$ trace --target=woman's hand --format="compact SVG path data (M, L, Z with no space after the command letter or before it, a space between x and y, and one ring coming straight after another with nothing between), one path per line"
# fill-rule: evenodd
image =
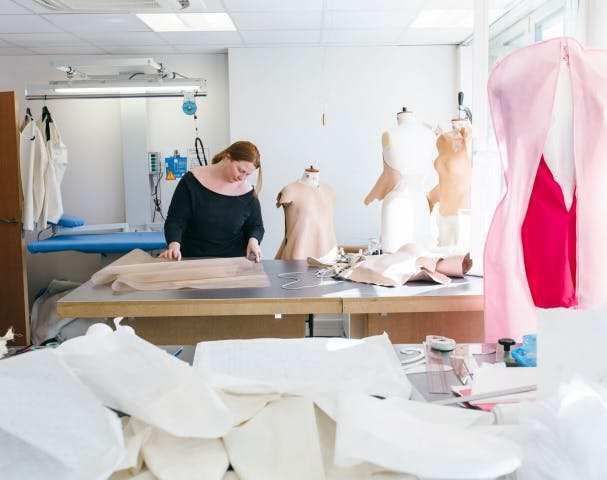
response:
M261 261L261 257L262 253L259 244L258 240L252 236L249 240L247 247L247 258L252 261L258 263Z
M182 259L180 248L180 242L172 242L168 245L168 249L162 252L159 256L160 258L173 259L178 261Z

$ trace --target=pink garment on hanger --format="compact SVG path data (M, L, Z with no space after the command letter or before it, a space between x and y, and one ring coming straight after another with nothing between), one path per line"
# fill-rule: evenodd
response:
M493 341L505 336L520 339L524 334L537 332L536 310L526 273L521 233L551 121L558 77L562 60L568 62L572 85L573 107L574 160L576 175L576 204L575 211L577 222L575 267L577 272L574 284L579 308L589 308L607 302L607 276L603 273L607 260L607 205L605 189L607 182L607 81L607 51L585 49L572 38L556 38L517 50L500 61L493 69L488 84L490 106L498 145L504 167L507 192L496 210L486 243L484 260L485 328L486 341ZM545 231L542 236L543 243L553 242ZM549 283L554 280L547 273L542 280Z
M575 286L576 282L576 201L575 195L571 208L567 210L560 185L555 180L542 155L521 232L526 274L531 294L535 305L542 308L569 307L577 305Z

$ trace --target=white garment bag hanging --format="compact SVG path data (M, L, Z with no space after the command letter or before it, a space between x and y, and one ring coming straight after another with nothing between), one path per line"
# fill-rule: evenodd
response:
M47 107L45 105L42 110L42 115L41 119L38 123L41 131L44 137L45 145L48 156L48 162L44 177L45 187L45 191L43 215L40 219L40 224L41 228L46 228L47 221L55 224L59 221L63 214L63 209L60 185L64 175L67 164L67 148L62 141L59 131Z
M39 219L43 216L44 204L46 194L45 187L45 176L48 164L48 154L42 133L32 117L28 108L26 116L20 135L20 166L23 200L23 208L22 221L24 230L33 231Z

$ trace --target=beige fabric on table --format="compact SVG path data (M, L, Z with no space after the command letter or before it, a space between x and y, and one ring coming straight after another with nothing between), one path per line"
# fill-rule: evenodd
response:
M412 243L402 246L396 253L368 257L348 270L339 274L344 278L357 282L381 285L394 287L401 286L410 281L417 281L421 280L432 281L442 284L450 283L450 277L463 277L471 268L472 262L468 254L451 256L444 258L432 256Z
M263 269L262 264L252 262L243 257L176 261L169 261L153 257L140 250L134 250L118 261L95 273L91 278L93 285L99 285L111 283L111 288L115 291L130 291L134 290L151 291L168 290L184 288L204 289L269 287L269 280Z
M317 187L309 185L296 181L283 188L279 193L277 199L277 207L283 207L285 216L285 236L275 258L285 260L305 260L309 257L323 257L337 247L333 218L335 195L334 190L326 184L322 183Z
M233 429L223 438L232 467L240 478L248 480L325 480L324 472L313 403L307 399L295 397L281 399L271 403L249 421L241 426Z

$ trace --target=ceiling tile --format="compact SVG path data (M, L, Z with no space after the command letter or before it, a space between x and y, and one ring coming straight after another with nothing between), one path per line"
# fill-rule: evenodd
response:
M69 45L71 46L31 47L30 50L37 54L46 55L69 55L73 54L76 55L81 54L85 55L92 54L101 54L106 53L101 49L91 45Z
M263 30L282 29L286 30L309 29L322 29L322 12L318 11L310 11L308 12L266 12L244 13L234 13L230 15L239 30Z
M190 6L187 10L187 13L205 13L224 12L225 10L224 6L221 0L195 0L190 2Z
M26 49L17 47L0 47L0 56L10 56L31 55L34 54L30 51Z
M61 32L61 30L40 16L34 15L0 15L0 33L40 33Z
M227 49L230 47L237 47L242 45L215 46L210 47L191 45L175 45L174 48L178 53L189 54L222 54L227 53Z
M441 9L439 10L448 9L474 9L474 0L427 0L423 8L426 9Z
M392 44L396 44L398 39L402 34L402 29L365 29L363 30L325 30L323 33L323 43L332 44L370 45Z
M428 0L343 0L327 0L327 10L372 10L376 11L387 10L414 10L422 8L423 9Z
M175 53L174 47L167 45L159 45L157 46L108 46L104 47L104 51L109 54L117 54L115 55L124 54L148 55L161 54L170 54Z
M0 4L0 14L26 14L31 13L30 11L17 4L10 0L3 0Z
M14 3L26 9L31 12L40 13L49 13L50 9L43 6L33 0L10 0Z
M111 35L102 34L97 32L79 32L79 36L98 46L127 45L137 46L146 45L152 46L155 45L164 45L166 44L160 36L154 32L112 32Z
M242 39L238 32L167 32L158 34L171 45L198 45L202 46L211 45L242 45Z
M312 44L320 42L320 30L293 30L289 31L269 30L264 31L241 31L246 44Z
M259 12L266 11L298 11L323 10L323 0L224 0L225 5L229 11Z
M53 14L43 16L45 19L64 30L77 33L85 31L94 32L110 32L151 31L135 14Z
M403 36L399 39L398 43L402 45L435 44L459 44L472 33L472 29L410 29L405 32Z
M81 40L75 36L67 33L25 33L21 34L0 34L0 38L14 45L25 47L39 47L62 46L67 46L81 43Z
M343 11L331 11L326 13L324 27L328 29L354 29L377 28L406 28L417 16L418 10L403 10L401 11L384 12L370 11L364 11L349 12Z

